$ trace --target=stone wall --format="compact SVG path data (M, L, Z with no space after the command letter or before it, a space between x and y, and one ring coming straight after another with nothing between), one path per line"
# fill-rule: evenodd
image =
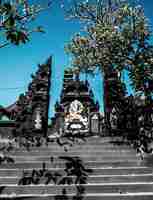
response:
M8 122L4 122L0 123L0 137L5 138L12 138L13 137L12 132L15 126L15 122L10 122L12 121Z
M45 64L39 65L38 64L38 69L36 73L31 75L32 79L32 81L29 85L28 87L28 91L24 94L20 95L20 96L17 102L18 111L16 115L15 121L16 121L15 131L15 135L17 136L23 134L23 135L40 134L44 136L47 132L48 122L48 117L49 101L50 97L49 94L51 82L50 83L51 73L51 61L52 61L51 57L50 57Z

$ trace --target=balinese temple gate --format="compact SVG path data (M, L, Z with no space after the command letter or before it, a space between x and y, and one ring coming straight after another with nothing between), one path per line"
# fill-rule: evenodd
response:
M98 134L100 130L100 125L99 104L94 98L93 92L90 88L88 81L80 81L78 73L76 76L73 72L72 69L68 69L64 71L63 88L61 93L60 102L56 102L55 109L55 116L56 117L52 118L54 130L58 130L60 135L61 134L73 134L77 133L84 134Z
M65 70L63 82L63 87L61 92L60 101L56 102L55 109L55 114L52 120L51 126L48 126L48 119L50 96L50 92L52 95L51 86L51 58L49 58L45 64L38 65L38 69L36 73L31 75L32 79L25 94L21 94L18 99L15 103L6 108L0 107L0 134L4 133L9 135L13 133L13 136L34 136L46 136L56 133L62 135L71 133L73 134L77 133L86 134L99 134L100 130L100 124L99 103L95 101L93 93L89 85L88 81L81 81L78 74L76 76L71 69ZM8 121L3 121L4 117Z

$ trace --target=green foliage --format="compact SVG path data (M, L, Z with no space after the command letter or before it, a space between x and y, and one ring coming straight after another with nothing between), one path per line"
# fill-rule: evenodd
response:
M108 101L109 101L111 105L113 105L118 101L123 100L123 98L126 94L126 90L124 82L123 84L120 80L113 80L108 82L109 95L108 99L109 97Z
M29 2L31 1L25 0L12 0L14 1L9 1L5 2L1 1L0 6L0 32L2 33L0 37L1 41L0 48L4 47L10 44L18 45L27 43L30 39L30 35L34 32L39 32L43 33L44 32L42 27L40 26L39 26L35 28L30 28L32 27L30 23L36 18L39 13L49 8L50 4L48 3L45 7L38 4L33 4Z
M29 42L29 39L27 35L25 35L27 34L21 31L12 31L14 32L10 31L7 31L6 34L6 39L12 43L16 45L20 45L18 44L23 43L25 44L28 40Z
M72 54L73 58L73 65L78 67L82 70L94 69L98 67L104 72L109 71L109 67L114 68L121 70L125 65L131 55L135 50L135 46L138 46L142 41L144 37L149 37L149 32L143 12L141 7L133 7L125 1L117 5L115 1L111 1L111 5L106 4L99 4L79 3L74 5L75 9L72 14L73 14L75 18L86 20L91 22L86 29L86 35L84 36L77 34L67 46L66 49L67 52Z
M122 70L128 70L130 79L134 90L137 91L142 91L149 97L153 89L153 75L152 77L153 69L153 47L150 39L152 34L150 30L148 22L145 16L143 7L135 2L130 4L129 1L109 0L104 1L100 0L101 1L75 2L68 14L70 18L82 21L85 25L85 31L82 35L77 33L65 48L66 52L72 55L72 66L78 67L80 71L88 73L89 72L93 72L97 68L101 71L104 77L104 82L110 77L111 73L114 69L118 72L122 72ZM119 96L121 87L118 87L119 82L110 82L109 85L113 84L113 87L108 87L107 95L104 87L104 98L106 102L108 94L111 101L113 96L116 98L115 92Z
M151 93L153 88L152 87L153 75L152 77L153 71L153 58L152 60L153 52L153 46L149 45L148 44L145 48L138 52L133 63L133 67L130 72L129 75L130 79L132 80L132 84L133 88L137 91L144 91L146 95L147 94Z

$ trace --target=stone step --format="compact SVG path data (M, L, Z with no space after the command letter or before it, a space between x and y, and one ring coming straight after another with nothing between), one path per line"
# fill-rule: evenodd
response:
M112 143L112 140L117 141L115 140L121 141L121 138L113 138L107 137L103 138L91 137L84 142L81 141L75 144L71 147L67 145L68 152L64 152L64 146L60 146L56 143L49 143L48 146L44 145L40 147L30 147L30 152L26 148L20 147L7 154L16 160L14 164L0 164L0 189L2 189L2 193L0 197L8 199L14 196L14 199L32 197L27 199L45 200L44 199L48 200L55 199L53 195L60 194L63 188L67 189L69 195L75 194L76 190L76 186L72 185L53 185L55 184L44 185L42 181L40 185L17 186L19 180L23 174L23 169L30 172L34 169L41 169L44 161L46 164L46 168L54 172L64 173L65 161L57 159L59 156L80 157L83 161L86 168L94 169L88 178L88 184L82 185L85 189L86 194L84 199L89 200L135 200L134 197L138 200L153 200L153 169L150 167L141 166L142 162L138 156L136 156L136 151L126 144L121 144L120 142ZM54 157L54 162L51 163L51 157Z
M112 193L110 194L117 193L123 194L130 193L139 193L141 190L141 193L145 193L149 192L149 193L153 192L153 182L147 183L149 182L143 183L127 183L123 182L125 183L114 183L94 184L82 185L85 191L85 194L96 193L96 194L100 193ZM68 194L75 194L76 192L76 186L74 185L54 185L50 184L48 185L28 185L20 186L10 185L5 187L4 186L1 194L3 195L4 194L11 195L12 193L14 194L18 194L22 195L27 194L35 194L39 195L44 194L58 195L62 193L62 191L64 188L66 189Z
M83 200L136 200L134 199L141 200L152 200L153 198L153 192L149 192L141 193L143 192L139 192L137 193L129 193L127 194L113 193L114 194L108 193L103 194L99 193L98 194L96 193L88 194L84 195L84 196ZM5 200L11 199L12 200L12 198L16 200L21 200L19 199L26 200L55 200L55 196L53 195L41 194L43 195L38 194L40 195L35 194L19 195L12 194L10 195L1 195L1 197ZM72 195L68 195L69 199L72 199L73 197Z
M129 183L140 182L146 182L148 183L153 182L153 174L129 174L127 175L96 175L98 176L94 175L90 176L87 178L87 182L88 184L93 183L95 184L100 183L116 183L125 182ZM19 181L21 177L16 176L2 177L4 176L0 177L0 185L18 185Z
M121 142L119 141L115 141L109 140L111 141L104 141L106 140L102 141L101 139L96 139L98 140L88 141L84 141L74 142L67 140L59 140L61 143L70 144L74 145L72 146L76 145L74 146L85 145L89 146L91 145L95 145L97 144L102 146L106 146L110 145L111 147L111 145L116 146L130 146L130 143ZM53 142L43 143L43 144L45 147L47 143L48 146L59 145L58 142L59 141L57 141Z
M92 144L96 142L101 143L114 143L119 144L117 143L121 144L125 143L124 144L128 143L121 137L87 137L83 139L77 138L75 139L75 143L88 143L88 144L92 143ZM69 139L62 137L64 138L61 138L62 141L70 141ZM56 143L56 140L53 140L55 141L50 143Z
M122 161L118 160L118 161L114 159L113 161L109 160L105 161L102 160L98 161L86 161L84 162L86 167L118 167L133 167L141 165L141 161L136 160L129 160L125 161L121 160ZM42 166L42 162L20 162L12 164L5 163L4 165L4 163L0 165L0 169L21 169L36 168L41 168ZM64 165L64 163L63 162L59 162L55 164L54 165L56 167L63 167ZM47 167L50 168L53 166L53 164L49 162L45 162Z
M152 168L144 167L130 167L132 168L125 167L123 168L119 167L117 168L90 168L94 171L91 174L92 176L97 175L103 175L107 176L114 175L125 175L146 174L153 174L153 172ZM22 169L13 168L11 169L0 169L0 177L15 177L13 176L21 177L23 173L23 169L24 170L28 172L30 172L34 169L33 168L29 168L29 170L26 166ZM53 166L50 168L46 168L48 169L52 172L58 172L63 174L64 172L64 168L56 168ZM42 169L40 168L34 168L37 169Z
M104 155L111 154L127 154L125 155L130 154L130 155L132 154L136 154L136 151L133 149L84 149L82 152L82 149L69 149L66 151L64 151L63 147L62 149L57 149L59 148L55 149L52 149L54 150L48 149L42 151L38 149L37 150L33 150L27 151L26 149L11 151L10 154L13 155L26 155L30 156L29 155L33 156L42 155L48 155L49 153L56 154L68 154L66 155L70 154L73 155L78 154L76 155L85 154L106 154Z
M113 144L117 145L120 144L118 145L126 144L130 144L124 141L123 140L120 136L120 138L104 137L88 137L90 138L86 138L82 140L83 139L79 139L79 138L72 142L72 141L66 138L61 138L60 141L63 142L73 143L74 145L83 144L88 145L93 144L91 145L98 144ZM57 139L53 139L53 140L47 143L46 142L44 139L43 144L43 145L47 144L52 145L57 145ZM10 141L6 139L5 141L3 140L0 141L0 145L1 145L5 144L9 142Z
M75 143L80 143L78 142L83 143L92 143L97 142L102 143L117 142L123 142L123 138L121 137L114 137L116 136L112 137L105 137L93 136L95 137L89 136L91 137L85 137L81 139L82 138L77 138L75 139ZM69 138L63 137L60 139L63 141L70 141ZM54 141L49 143L56 143L56 139L51 140Z
M125 155L127 156L121 154L113 155L112 154L106 155L99 154L95 155L91 154L92 155L88 154L84 155L85 154L79 155L75 154L73 155L61 154L56 154L50 153L50 155L40 156L23 156L25 155L20 156L10 155L13 160L14 158L15 162L30 162L30 161L49 162L52 156L53 157L54 157L56 161L60 156L72 157L79 156L80 159L84 161L102 161L100 160L107 161L109 160L114 161L112 160L119 161L117 160L121 161L121 160L123 161L139 159L136 155Z
M86 142L79 142L75 143L75 142L64 141L60 141L60 142L62 145L57 144L59 143L57 142L52 143L48 142L50 143L45 143L40 146L44 147L48 146L48 147L60 145L59 146L66 145L79 147L77 146L97 146L95 145L102 146L113 146L117 147L120 146L127 147L125 146L130 146L130 143L126 143L114 142L109 141L111 142L103 142L96 140L98 141Z
M43 145L37 147L35 146L31 146L31 148L36 148L34 149L43 148L51 148L56 147L61 148L65 145L71 148L77 148L82 147L82 148L86 147L84 148L89 147L89 148L96 147L109 147L120 148L118 147L127 148L131 148L131 146L126 144L122 144L106 143L108 142L104 143L99 143L98 141L94 143L78 143L74 144L73 142L72 146L69 142L69 144L67 143L63 143L64 145L59 145L60 144L54 143L48 143L48 145L43 144ZM18 145L13 145L15 146L22 149L23 147L23 149L26 147L20 146L22 147L18 147Z
M128 149L132 149L131 146L127 145L116 145L108 143L104 144L97 143L93 144L76 144L72 146L66 145L65 146L69 148L69 150L73 149L74 150L78 150L95 149L103 150L108 149L115 149L113 150L119 149L124 150ZM48 146L44 146L44 145L39 147L33 146L30 147L30 150L40 150L44 151L52 149L50 150L56 150L60 149L62 150L64 149L64 145L62 146L57 145L59 144L49 144ZM24 147L16 147L18 151L26 150L26 148Z
M98 155L103 155L107 156L112 155L114 156L119 155L124 156L128 155L129 157L129 155L133 156L137 154L136 153L134 150L109 150L109 149L104 151L103 149L103 151L99 150L93 150L93 151L89 149L87 149L82 152L82 150L76 151L72 150L74 151L67 151L67 152L59 150L49 151L51 150L45 151L36 150L34 151L18 151L10 152L9 155L22 156L44 156L52 154L57 156L58 155L69 156L91 155L97 156Z
M115 161L117 162L121 162L126 161L124 162L130 161L128 162L134 161L139 159L135 156L119 156L121 155L117 156L111 156L113 155L108 156L105 156L105 157L101 155L95 156L86 155L86 156L82 157L84 156L79 157L85 162L86 161L100 161L115 162ZM15 161L15 163L22 162L26 163L27 162L49 162L51 157L53 156L54 156L55 157L53 158L58 158L53 155L51 155L47 157L34 156L28 157L29 156L22 157L24 156L19 157L21 156L12 156L12 157Z

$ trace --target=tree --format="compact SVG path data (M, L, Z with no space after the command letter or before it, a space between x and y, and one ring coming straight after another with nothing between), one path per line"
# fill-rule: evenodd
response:
M30 37L30 35L34 32L44 32L41 26L36 27L34 28L30 28L30 22L34 21L38 14L47 9L50 8L52 1L48 1L47 0L46 5L33 4L29 2L31 1L25 0L15 0L5 1L1 0L0 3L0 35L1 33L0 40L0 48L2 48L11 44L17 45L24 44L29 41Z
M99 1L95 1L91 3L89 1L83 2L74 3L74 4L70 10L69 13L70 18L79 20L85 22L86 30L84 35L77 34L66 47L66 51L72 55L73 61L72 65L75 67L79 67L80 71L94 71L97 67L100 71L104 79L103 88L104 86L104 102L105 122L109 128L109 114L110 110L107 96L111 95L108 86L112 79L112 74L115 72L118 76L118 80L120 80L120 73L125 69L129 71L130 76L134 89L137 90L143 89L138 86L146 84L146 81L144 82L141 81L142 84L138 84L141 79L143 71L139 68L141 64L142 68L147 68L147 72L143 78L148 80L147 76L148 77L153 78L150 75L152 71L152 66L153 46L148 43L151 35L143 10L141 6L134 3L132 4L128 3L128 1L114 0L107 0L103 1L101 0ZM146 86L142 88L146 90ZM139 62L139 65L136 64ZM149 72L149 76L147 75Z
M131 69L129 74L130 78L132 81L132 85L136 92L138 91L142 91L147 98L146 99L146 104L150 104L151 97L153 89L153 75L152 77L153 71L153 46L150 45L146 42L142 48L140 49L139 50L132 61L132 64Z

